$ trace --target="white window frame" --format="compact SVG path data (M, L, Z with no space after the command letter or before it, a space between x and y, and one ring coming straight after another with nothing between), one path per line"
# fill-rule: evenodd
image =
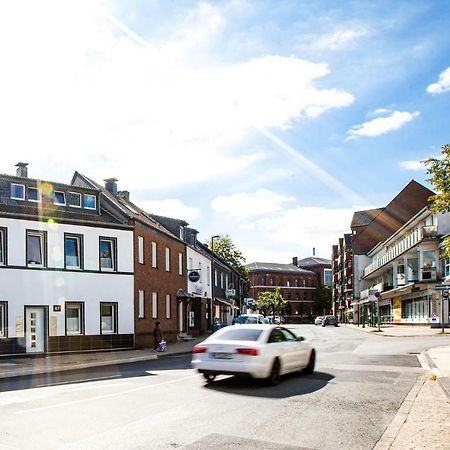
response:
M68 203L68 206L75 208L82 208L82 195L81 193L73 192L70 191L69 193L70 195L74 195L78 196L79 200L79 205L75 205L70 203Z
M95 195L91 194L84 194L83 203L83 205L84 209L95 210L97 209L97 199ZM94 199L94 207L90 207L85 205L85 199L89 197L93 197Z
M138 263L140 264L144 264L144 237L140 236L138 236Z
M65 331L67 336L78 335L83 335L84 333L83 320L84 315L83 314L83 308L84 306L82 302L66 302L65 305ZM78 331L69 331L68 328L68 322L67 311L70 309L75 309L79 311L78 318Z
M153 241L151 246L152 250L152 256L151 254L152 260L152 268L157 268L157 243Z
M158 317L158 297L157 292L152 292L152 317L153 319L157 319Z
M101 334L117 334L118 326L118 304L113 302L100 302L100 320ZM112 328L109 330L104 330L103 327L103 323L102 306L109 306L111 307L112 319ZM108 317L110 316L106 316L104 317Z
M56 191L55 189L54 194L54 204L57 205L62 206L66 206L67 202L66 201L66 193L63 191ZM62 194L64 199L63 203L57 202L55 193Z
M228 289L229 287L229 277L227 273L225 276L225 289Z
M83 256L82 252L83 250L82 241L82 237L81 235L71 234L65 234L64 237L64 258L65 268L68 269L82 269L83 265ZM67 260L66 239L72 239L76 240L79 258L79 264L74 266L67 264Z
M218 273L216 268L214 271L214 284L216 288L218 285Z
M42 201L42 197L41 190L37 187L31 186L27 186L27 200L30 202L36 203L40 203ZM37 192L37 200L31 199L30 199L28 194L30 190L33 190Z
M10 198L16 200L25 200L25 185L16 183L11 183L10 190ZM12 186L17 186L22 187L23 195L22 197L13 197L12 194Z
M27 258L26 265L29 267L46 267L46 235L44 231L26 230L26 260ZM28 262L28 237L30 236L39 237L39 242L41 258L41 263Z
M7 335L6 329L7 319L7 303L5 302L0 302L0 337L6 337Z
M184 229L181 225L179 228L179 236L181 240L184 240Z
M222 290L224 287L223 285L224 281L223 272L221 272L220 275L220 286Z
M6 228L0 228L0 266L5 266L6 264L6 251L7 253L6 244L7 239L6 236Z
M166 272L170 272L170 248L166 247L165 250L165 268Z
M207 285L210 286L211 282L211 277L210 266L207 266Z
M178 257L178 271L179 275L183 275L183 253L179 252Z
M138 318L145 318L145 295L144 290L138 290Z
M110 272L114 272L117 270L116 263L117 256L116 255L116 239L114 238L104 237L100 237L99 244L99 270L101 271ZM101 243L104 242L109 242L111 246L111 263L112 267L111 268L107 267L102 267L102 262L101 264L102 259L101 254Z
M166 319L170 319L171 317L171 296L170 294L166 294Z

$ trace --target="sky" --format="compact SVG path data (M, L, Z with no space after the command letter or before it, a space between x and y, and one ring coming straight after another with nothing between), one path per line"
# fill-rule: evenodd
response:
M450 3L445 0L374 1L268 0L190 1L148 0L107 1L103 0L3 0L0 4L0 173L14 174L17 161L29 163L29 177L69 183L75 169L101 183L106 178L117 177L119 190L129 190L131 200L150 212L186 220L204 243L211 235L228 234L248 261L291 263L293 255L302 258L313 255L330 259L331 247L349 228L353 211L386 205L412 178L430 188L422 159L439 156L441 147L450 142L450 32Z

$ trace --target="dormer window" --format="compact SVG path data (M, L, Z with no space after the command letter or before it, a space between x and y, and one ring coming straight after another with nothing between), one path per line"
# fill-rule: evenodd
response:
M39 189L35 187L28 187L27 190L27 197L28 201L33 202L40 202L41 200L41 194Z
M54 194L54 202L55 204L64 206L66 205L66 201L65 192L59 191L55 191Z
M96 196L94 195L88 194L84 194L84 208L87 209L91 209L95 210L96 208Z
M69 192L68 197L68 202L69 206L79 208L81 208L82 204L81 203L81 193Z
M20 200L24 200L25 198L25 186L20 184L11 183L11 190L10 194L11 199Z

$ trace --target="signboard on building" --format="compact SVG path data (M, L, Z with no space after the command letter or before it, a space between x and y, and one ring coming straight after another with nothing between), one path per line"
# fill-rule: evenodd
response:
M236 294L236 290L234 289L227 289L225 292L226 297L229 298L234 297Z
M189 280L190 281L194 283L199 281L200 279L200 275L198 271L191 270L188 276Z
M393 322L396 323L400 323L401 321L401 301L400 297L395 297L393 300L393 310L392 308L393 314Z

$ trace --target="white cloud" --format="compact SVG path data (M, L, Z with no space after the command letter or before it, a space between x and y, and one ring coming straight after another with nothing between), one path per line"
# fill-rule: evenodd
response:
M412 121L421 114L418 112L411 113L407 112L393 111L389 116L377 118L352 127L347 133L350 136L346 139L353 139L360 136L366 136L373 137L385 134L403 127L407 123Z
M257 237L258 241L264 243L264 248L269 251L266 257L271 257L273 261L289 263L292 256L306 257L312 255L312 249L315 248L317 256L330 258L332 245L337 244L338 240L344 233L349 232L349 226L354 209L328 209L321 207L296 207L283 210L274 217L261 219L248 224L243 227ZM266 255L257 249L256 245L244 243L242 249L250 263L255 257L261 261L261 255ZM279 249L280 255L278 259L274 253L270 253L270 249Z
M211 204L214 210L222 214L243 219L253 217L264 214L269 214L278 212L283 209L285 204L294 201L295 197L289 197L277 194L266 189L258 189L254 194L246 193L237 193L227 196L221 196L214 199Z
M113 176L118 177L125 190L146 187L155 189L202 181L246 169L265 156L258 154L245 154L238 145L255 127L286 128L300 117L315 117L328 109L345 107L353 102L353 95L335 88L323 89L314 84L330 72L329 66L291 57L268 55L235 63L219 64L207 43L219 38L227 20L225 9L205 3L195 7L165 41L155 44L145 40L106 10L108 5L101 1L64 2L45 0L38 2L0 2L0 57L2 61L0 76L0 120L2 124L0 143L15 158L3 159L1 170L9 172L16 159L29 162L32 176L61 180L62 175L68 179L75 168L98 180ZM136 176L136 166L145 169L146 176Z
M422 162L421 161L409 160L404 160L406 161L401 161L400 160L399 165L402 169L418 171L420 170L424 170L425 168Z
M427 88L427 92L434 95L439 94L450 91L450 67L447 68L447 69L442 72L439 76L438 82L436 83L430 84Z
M346 48L350 44L354 42L361 37L365 36L367 33L367 31L363 29L345 29L341 30L338 30L332 33L324 35L319 38L313 42L313 46L318 49L323 50L336 50Z
M200 217L200 209L196 207L192 207L184 204L180 199L165 199L163 200L151 200L137 201L136 204L145 211L154 214L186 220L188 222L196 219Z

